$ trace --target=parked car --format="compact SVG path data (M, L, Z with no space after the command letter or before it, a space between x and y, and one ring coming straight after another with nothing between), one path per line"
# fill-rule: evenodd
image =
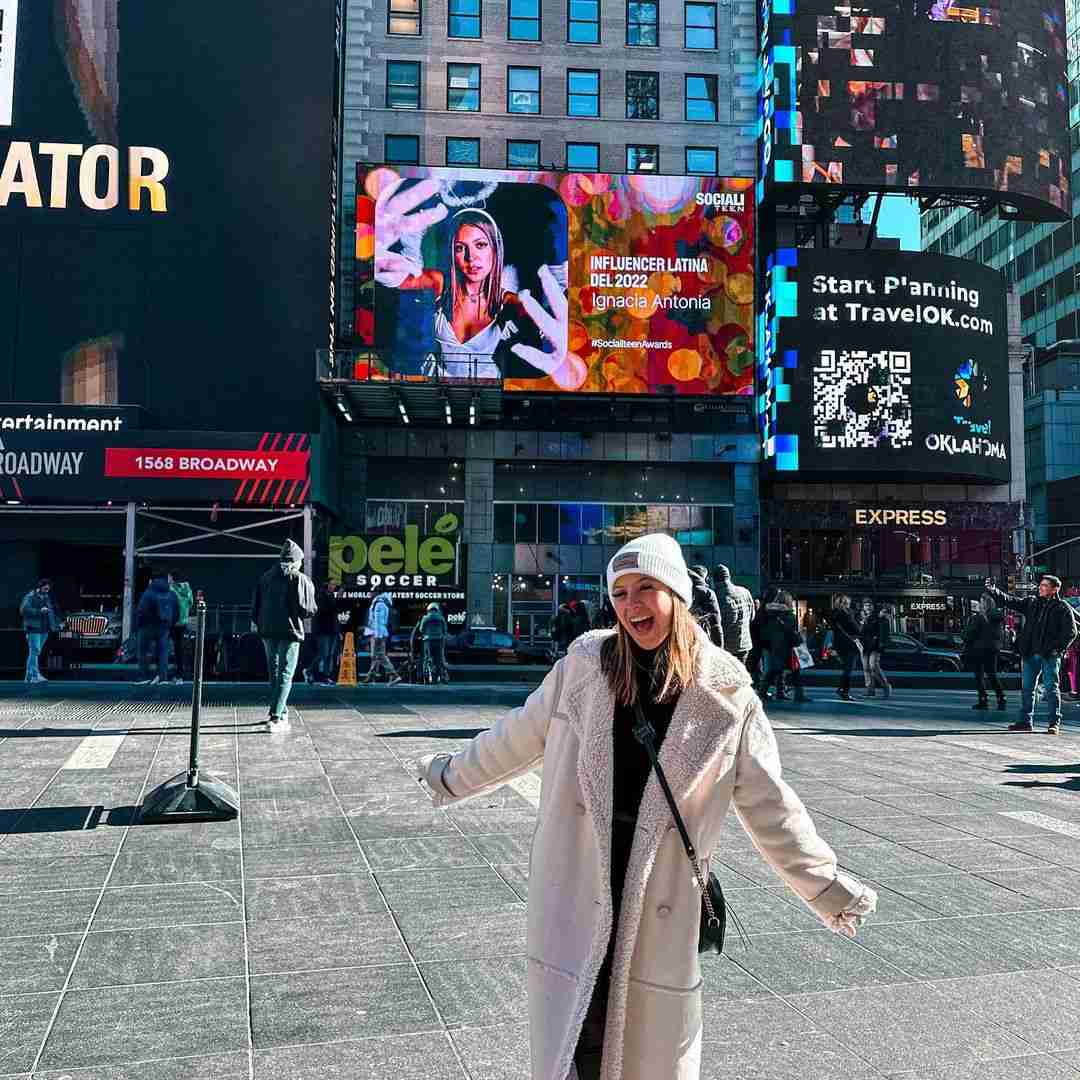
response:
M492 627L471 627L463 632L447 636L445 650L447 661L454 664L469 663L476 664L513 663L517 660L514 650L515 643L512 635Z
M963 653L964 649L963 635L959 633L945 632L930 632L922 635L922 642L926 647L951 652Z
M960 672L963 668L962 658L958 650L931 648L914 638L904 634L893 634L882 656L882 666L885 671L903 671ZM822 653L819 663L822 667L837 668L841 664L835 652L830 650L827 656Z
M119 609L103 610L81 610L66 614L58 632L59 650L70 662L110 661L114 659L121 644L122 628L122 618Z

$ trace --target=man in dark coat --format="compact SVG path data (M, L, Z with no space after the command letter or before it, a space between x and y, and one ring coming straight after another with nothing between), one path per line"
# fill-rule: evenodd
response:
M178 598L171 588L170 574L163 570L157 572L149 585L140 598L136 612L139 646L139 659L142 673L148 677L140 681L144 685L157 685L169 682L168 674L169 666L168 662L171 631L179 619L180 607ZM157 674L150 678L146 661L148 651L157 660Z
M568 605L571 619L570 624L571 636L570 641L574 640L591 629L591 621L588 610L584 603L578 599L572 599Z
M573 637L573 617L569 607L566 603L561 603L552 621L552 636L558 656L565 654Z
M834 637L833 647L841 661L842 669L841 683L837 693L840 698L848 701L852 700L850 692L851 678L855 663L861 652L859 639L860 629L859 624L851 613L851 598L845 595L838 595L834 600L834 605L831 612L831 621Z
M321 685L334 685L334 660L337 642L340 633L338 617L337 582L327 582L319 592L317 599L317 610L312 627L315 646L315 652L310 667L305 673L309 682Z
M754 600L749 590L733 583L729 567L718 564L715 575L716 595L719 604L724 647L745 664L753 645L750 629L755 613Z
M691 613L708 635L713 644L720 648L724 648L725 641L720 608L717 595L709 585L707 567L700 565L688 567L692 588Z
M873 606L870 613L864 620L859 633L859 643L862 647L867 697L875 697L879 685L886 699L891 696L892 689L881 668L882 654L889 644L891 637L891 620L889 606L878 603Z
M768 697L773 681L778 685L778 697L784 698L782 689L784 674L788 672L795 695L795 702L802 703L810 700L802 686L800 668L791 662L793 650L805 641L797 626L794 601L790 593L780 591L774 601L766 605L767 615L761 628L762 644L766 654L766 673L763 685L764 696Z
M1040 580L1037 596L1019 597L999 590L989 578L986 582L986 591L1006 607L1024 615L1023 627L1017 637L1016 646L1022 658L1022 694L1021 717L1008 728L1014 731L1032 731L1034 727L1035 687L1041 677L1050 712L1048 734L1060 734L1061 708L1060 679L1061 658L1077 634L1072 609L1060 598L1061 580L1054 575L1044 575Z
M1005 694L997 673L1000 653L1004 645L1004 612L995 606L993 597L985 593L980 601L980 608L970 619L964 631L964 654L975 676L978 699L973 708L977 710L989 709L987 683L995 690L998 709L1003 711L1007 704Z
M300 645L305 636L304 620L316 614L317 608L314 584L301 570L303 552L295 542L287 540L283 546L277 565L262 575L254 591L251 613L253 627L263 641L267 663L270 691L268 728L273 733L288 728L288 699L300 651Z

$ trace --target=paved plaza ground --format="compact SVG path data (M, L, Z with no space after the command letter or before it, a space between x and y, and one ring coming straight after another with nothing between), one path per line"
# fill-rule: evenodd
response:
M146 791L186 767L190 707L179 690L115 686L27 688L7 683L0 701L0 1077L55 1080L528 1080L524 945L529 846L539 785L534 775L462 807L435 811L414 778L414 762L428 751L456 749L525 693L511 688L295 691L290 734L269 736L258 725L265 712L252 688L212 686L204 710L203 767L235 785L243 803L238 821L141 826L134 815ZM846 867L878 888L880 912L853 942L826 932L760 859L734 818L719 855L729 904L752 936L748 952L732 937L726 957L705 960L704 1077L734 1080L1080 1080L1080 710L1068 704L1063 737L1005 733L1010 714L971 712L971 693L902 690L889 701L840 703L818 689L812 706L771 708L787 775Z

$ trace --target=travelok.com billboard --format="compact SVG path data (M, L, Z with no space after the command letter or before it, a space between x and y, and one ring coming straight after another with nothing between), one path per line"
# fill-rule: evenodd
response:
M357 187L355 336L368 349L353 374L357 377L502 383L505 390L700 394L752 394L754 272L753 181L743 178L592 174L359 165Z

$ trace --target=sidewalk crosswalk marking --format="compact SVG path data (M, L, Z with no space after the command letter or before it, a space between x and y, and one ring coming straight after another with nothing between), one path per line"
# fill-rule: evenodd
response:
M120 746L128 734L124 732L119 734L105 735L92 735L85 737L63 765L61 770L86 769L103 769L108 768Z
M1080 838L1080 824L1054 818L1038 812L1026 811L1003 811L1000 815L1025 822L1050 831L1076 838Z
M1028 761L1046 764L1054 764L1053 755L1045 751L1037 752L1006 748L997 743L983 741L948 739L948 745L979 750L986 753L1019 761ZM1061 762L1061 764L1072 764L1071 759L1070 762Z

